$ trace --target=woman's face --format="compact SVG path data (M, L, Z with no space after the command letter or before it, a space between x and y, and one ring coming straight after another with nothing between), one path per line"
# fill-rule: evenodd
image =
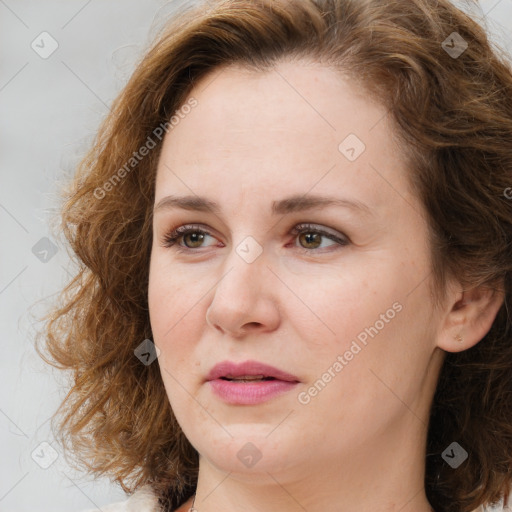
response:
M149 305L154 342L161 351L158 361L169 400L182 429L206 465L237 474L309 474L316 468L377 465L402 451L416 450L426 432L429 409L442 357L435 344L441 316L433 313L428 285L431 279L427 229L420 204L408 188L407 166L392 140L392 129L384 108L371 101L364 92L332 70L318 65L280 63L274 71L263 73L231 67L215 71L196 85L191 95L198 103L167 133L158 165L149 287ZM275 368L219 366L216 375L209 375L216 364L254 362ZM180 236L166 248L166 238L174 229L189 225L190 233ZM232 379L244 376L275 378L268 380Z

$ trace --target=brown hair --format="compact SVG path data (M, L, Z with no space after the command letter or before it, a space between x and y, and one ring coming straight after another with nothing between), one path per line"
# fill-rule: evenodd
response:
M63 206L62 229L79 261L79 271L62 293L62 304L49 315L44 339L53 360L48 363L72 371L73 385L54 418L63 415L57 430L60 441L78 455L77 463L93 473L111 475L128 493L147 483L157 491L165 510L182 503L193 493L197 480L198 454L185 437L172 413L157 364L143 365L133 352L151 334L147 297L155 175L161 140L153 135L185 101L195 83L213 68L238 63L256 70L268 70L281 59L306 59L330 65L358 81L387 108L410 165L411 181L427 212L431 231L432 269L437 289L432 299L442 301L446 276L455 276L466 286L503 284L505 300L488 334L470 350L447 354L434 398L428 432L425 486L432 507L447 512L469 512L482 504L507 499L512 467L512 336L510 312L512 285L512 203L504 193L512 184L512 74L507 60L490 44L482 27L444 0L229 0L212 2L183 12L164 29L138 66L101 127L91 150L81 163ZM469 453L469 457L456 471L447 465L440 454L455 440ZM441 43L455 31L469 44L457 59ZM150 137L157 147L128 169L125 165Z

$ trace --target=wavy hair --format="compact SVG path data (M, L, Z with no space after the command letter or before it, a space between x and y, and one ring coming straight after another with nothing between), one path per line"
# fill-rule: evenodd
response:
M447 276L455 276L466 286L503 284L506 298L489 332L474 348L446 355L431 409L425 463L425 489L432 507L445 512L469 512L483 504L506 503L512 478L512 335L510 309L512 294L512 77L510 62L488 39L483 27L445 0L211 0L206 4L189 6L166 23L117 98L64 195L60 227L78 262L77 273L61 294L60 301L45 318L44 347L35 346L47 363L71 373L73 385L52 420L52 427L63 446L75 454L75 465L97 475L107 475L129 493L148 483L157 493L162 510L172 510L191 496L197 483L198 455L185 436L172 413L157 364L143 365L133 352L146 339L152 339L147 296L156 167L163 139L154 135L180 109L198 80L215 68L236 64L264 72L283 59L304 59L325 64L350 77L386 107L410 168L410 180L428 215L432 268L435 285L432 296L440 304ZM469 458L456 470L449 468L440 455L455 440L469 453ZM461 55L450 54L455 31L468 45ZM150 138L154 146L139 159Z

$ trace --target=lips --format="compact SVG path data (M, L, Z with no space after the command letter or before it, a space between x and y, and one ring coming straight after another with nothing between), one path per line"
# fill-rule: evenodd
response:
M272 366L256 361L247 361L240 363L236 363L228 361L224 361L215 365L209 373L206 379L208 381L219 379L229 381L252 382L277 380L287 382L299 382L298 377L278 369Z
M205 384L209 386L211 391L226 404L238 406L254 406L262 404L289 392L298 385L299 379L295 376L271 366L255 361L247 361L239 364L229 361L224 361L214 366L208 375Z

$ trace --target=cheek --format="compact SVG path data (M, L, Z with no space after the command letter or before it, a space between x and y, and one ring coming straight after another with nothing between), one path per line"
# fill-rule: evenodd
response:
M383 275L390 276L389 269L380 269L376 276L369 275L368 269L352 266L350 272L343 273L339 271L323 271L324 276L311 276L307 279L286 280L289 288L295 291L294 295L282 302L285 308L283 315L292 322L294 328L318 350L317 355L343 351L348 349L352 340L359 335L364 339L365 328L372 326L393 304L397 299L398 295L389 279L376 278Z
M205 302L201 300L205 292L190 276L176 268L170 268L166 257L151 259L148 292L148 300L151 326L154 342L160 350L159 362L163 379L168 391L176 392L176 379L184 384L189 382L199 374L199 366L200 354L196 353L198 343L203 337L205 322Z
M169 363L180 357L180 344L172 341L180 338L179 337L185 323L187 323L186 304L179 298L183 296L183 290L163 267L156 258L151 260L148 293L148 302L151 327L154 340L161 352L159 363L165 362L165 367L172 371ZM173 353L173 359L169 358L170 349ZM167 376L163 373L164 381Z
M152 332L154 337L159 341L165 331L165 328L169 321L169 315L170 309L169 305L170 291L153 264L152 265L149 278L148 293L148 299L149 313Z
M157 361L160 368L161 377L171 406L180 424L183 417L187 417L187 411L193 407L190 397L184 390L190 388L190 380L193 374L192 370L195 358L193 353L195 346L192 338L199 335L193 331L197 328L197 321L194 321L193 312L185 301L179 299L184 293L181 288L176 286L173 278L163 277L156 272L150 276L148 291L148 298L151 328L154 342L160 351ZM152 268L156 270L156 265Z
M166 339L174 329L179 327L179 319L185 317L187 310L191 309L188 303L194 289L194 281L183 275L179 269L172 268L167 258L156 249L156 253L151 256L148 291L148 301L151 324L154 336L161 337L167 333Z
M320 378L330 369L336 374L336 384L328 386L333 399L343 399L338 392L359 398L356 402L367 403L363 396L368 393L367 399L373 401L382 385L370 370L386 377L390 383L400 381L419 361L419 348L424 335L423 322L414 315L418 300L417 296L407 296L410 290L404 271L404 265L382 263L373 265L372 270L352 267L352 271L341 278L323 282L320 287L302 286L299 296L306 297L310 310L295 300L286 311L298 333L302 333L309 355L311 374L315 379ZM421 296L420 302L428 298ZM337 356L342 356L341 364Z

